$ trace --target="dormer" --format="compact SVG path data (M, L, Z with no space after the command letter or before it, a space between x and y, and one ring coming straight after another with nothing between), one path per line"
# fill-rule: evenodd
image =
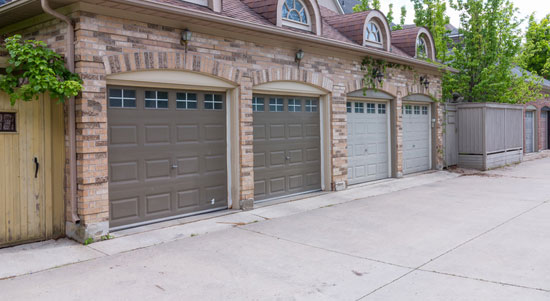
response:
M321 35L321 20L320 9L316 1L317 0L242 0L245 4L257 13L262 16L270 22L277 26L300 30L313 33L317 35Z
M393 45L394 45L402 50L408 55L415 58L434 60L436 56L433 38L429 30L423 27L414 27L398 30L392 32L393 40Z
M211 9L213 11L218 13L222 11L222 0L179 0L181 1L195 4L207 7Z
M329 24L351 40L360 45L382 49L388 51L391 49L391 33L389 24L383 13L377 10L368 10L370 11L359 12L351 14L328 16L325 19Z

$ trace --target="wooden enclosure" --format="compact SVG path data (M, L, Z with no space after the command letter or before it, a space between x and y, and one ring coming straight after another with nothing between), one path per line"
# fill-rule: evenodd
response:
M47 96L41 96L39 100L35 100L28 102L18 101L14 106L10 106L9 97L5 94L0 92L0 114L3 118L0 126L0 247L8 246L22 243L60 237L64 235L64 159L65 155L64 146L64 117L63 106Z
M487 103L463 103L457 105L458 117L458 164L460 167L471 168L486 170L502 166L521 162L523 153L523 107L518 105Z

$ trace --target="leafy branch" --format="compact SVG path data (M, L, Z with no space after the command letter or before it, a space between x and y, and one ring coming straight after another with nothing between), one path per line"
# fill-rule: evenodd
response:
M57 98L59 102L63 102L68 98L75 96L82 90L82 81L78 75L69 71L65 66L62 56L47 47L46 42L31 40L21 41L21 35L15 35L6 39L3 47L7 50L9 57L5 75L0 75L0 89L9 95L11 104L14 105L17 100L30 101L34 99L38 99L39 95L48 92L52 98Z

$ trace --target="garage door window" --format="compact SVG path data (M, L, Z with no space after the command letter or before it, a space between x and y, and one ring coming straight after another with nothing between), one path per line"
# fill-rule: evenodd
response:
M360 102L353 103L355 104L355 113L364 113L364 104Z
M409 115L412 114L412 106L410 105L405 105L405 114Z
M422 115L428 115L428 108L427 106L423 106L422 109Z
M154 109L164 109L168 108L168 92L162 91L145 91L145 108Z
M352 113L352 104L351 102L347 102L346 105L347 111L348 113Z
M136 90L120 89L109 89L109 106L113 108L136 108Z
M253 106L253 112L263 112L265 111L265 107L264 98L257 97L253 97L252 108Z
M306 100L306 112L317 112L318 109L318 105L317 100Z
M176 95L176 99L177 109L197 109L197 94L195 93L178 92Z
M223 110L223 104L222 95L218 94L205 94L204 97L205 97L204 102L204 108L207 110Z
M291 112L300 112L302 111L301 100L299 99L295 99L291 98L289 99L288 100L288 111Z
M420 115L420 106L414 106L414 114L416 115Z
M376 104L372 103L367 103L367 113L370 114L375 114L376 112Z
M272 112L283 112L284 110L284 102L283 98L270 98L269 111Z
M378 114L386 114L386 104L378 104Z

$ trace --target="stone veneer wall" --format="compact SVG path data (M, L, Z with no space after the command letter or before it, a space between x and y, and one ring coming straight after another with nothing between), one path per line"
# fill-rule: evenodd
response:
M82 227L99 228L97 234L101 234L103 228L108 227L109 214L107 149L108 145L107 118L106 76L113 73L137 70L172 69L197 71L227 79L239 85L240 99L240 193L241 200L253 199L254 190L253 172L252 87L260 83L279 80L288 80L305 82L331 91L331 133L332 145L330 157L333 190L335 183L347 182L347 155L346 94L362 88L361 56L351 59L335 54L330 56L307 53L298 70L294 61L295 49L281 48L194 32L186 56L180 41L181 28L174 28L80 11L72 13L76 27L76 70L84 80L84 89L76 99L77 115L78 207ZM429 75L429 91L419 84L418 76L426 73L397 69L388 69L382 90L396 97L394 111L396 115L397 172L402 173L402 133L401 112L402 98L413 93L430 94L438 100L441 96L441 82L439 76ZM64 52L64 24L53 20L21 30L25 37L43 40L60 53ZM443 105L435 103L436 120L435 143L436 168L443 167Z

